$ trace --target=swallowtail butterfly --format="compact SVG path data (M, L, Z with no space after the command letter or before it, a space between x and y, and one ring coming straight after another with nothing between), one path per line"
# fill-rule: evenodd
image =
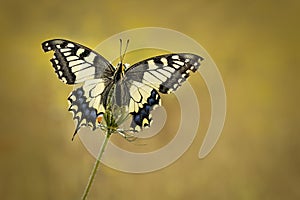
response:
M42 42L42 47L45 52L54 51L54 55L51 62L59 79L68 85L81 84L70 95L68 99L70 104L69 111L73 113L73 118L76 122L75 132L73 138L82 126L89 126L93 130L100 127L102 116L109 104L113 104L124 107L127 113L132 116L131 124L130 126L132 130L139 130L150 125L152 120L150 112L156 105L160 105L161 99L158 92L165 94L173 92L189 77L191 72L195 72L198 69L203 58L197 55L189 53L177 53L160 55L143 60L128 67L122 62L124 57L121 56L121 60L116 67L96 52L80 44L70 41L62 39L55 39Z

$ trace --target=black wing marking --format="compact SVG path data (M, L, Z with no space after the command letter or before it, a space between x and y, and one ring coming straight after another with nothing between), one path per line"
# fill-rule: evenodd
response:
M132 80L143 83L152 87L158 90L162 93L169 93L174 91L181 86L182 83L190 76L190 72L195 72L200 66L200 62L204 60L203 58L197 55L193 54L183 53L177 54L169 54L153 57L137 63L127 69L125 75L127 80Z
M64 82L68 84L72 84L81 83L85 81L90 79L107 78L113 76L115 70L113 66L103 57L94 51L82 45L67 40L59 39L55 39L53 40L49 40L42 43L42 47L45 52L53 50L54 52L54 57L50 60L59 78Z

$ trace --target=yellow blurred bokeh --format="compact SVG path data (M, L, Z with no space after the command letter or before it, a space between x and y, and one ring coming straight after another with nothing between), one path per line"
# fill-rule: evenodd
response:
M212 200L227 199L234 200L273 199L300 199L300 155L300 117L299 113L300 91L299 77L300 73L299 60L300 31L299 20L300 2L296 0L278 1L248 1L244 0L214 1L201 0L187 1L80 1L11 1L1 2L0 12L1 40L0 54L1 60L0 87L1 91L0 140L0 198L5 200L34 199L80 199L95 159L87 152L78 138L71 142L74 125L70 114L67 110L67 97L72 88L61 83L57 78L49 61L49 55L44 54L40 46L43 41L53 38L66 38L86 45L92 48L113 34L132 28L155 26L177 30L192 37L204 47L215 61L223 77L227 93L227 117L222 135L216 146L209 156L202 160L198 160L198 154L209 120L209 105L209 99L204 82L194 87L205 92L196 95L204 100L200 104L203 118L197 137L187 152L174 164L156 172L138 175L120 172L102 165L93 184L89 199L106 199L115 200L140 199L144 200L161 199L199 199Z

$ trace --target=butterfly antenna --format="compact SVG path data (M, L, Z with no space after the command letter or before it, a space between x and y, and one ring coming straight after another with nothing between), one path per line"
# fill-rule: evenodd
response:
M127 39L125 49L123 55L122 52L122 39L120 39L120 55L121 63L123 63L124 58L126 54L127 48L128 50L129 43L129 39Z
M123 60L124 58L129 44L129 39L127 39L126 44L126 45L122 58L123 56Z
M120 60L121 64L123 60L122 49L122 39L120 39Z

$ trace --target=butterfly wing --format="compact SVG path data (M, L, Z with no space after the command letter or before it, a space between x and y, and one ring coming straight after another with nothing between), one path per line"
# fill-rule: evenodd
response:
M93 81L88 81L84 83L81 87L77 88L72 92L68 98L69 104L69 111L72 112L74 121L76 122L76 127L73 136L72 140L82 126L87 126L94 130L99 127L99 123L98 119L105 111L106 106L105 102L108 95L108 93L113 85L113 82L107 82L102 79L96 79Z
M61 80L67 84L74 84L83 83L81 87L76 88L70 95L68 99L70 104L69 111L73 113L73 118L77 124L73 138L82 126L88 126L95 130L97 126L97 119L99 115L105 111L103 102L106 102L107 95L113 83L112 79L115 69L106 59L94 51L80 44L66 40L60 39L54 39L42 43L42 47L45 52L54 51L54 57L50 60L60 80Z
M106 59L94 51L84 46L77 43L66 40L60 39L56 39L52 40L49 40L42 43L42 47L45 52L54 51L54 57L50 60L60 80L61 80L67 84L75 84L84 82L84 81L92 79L107 78L111 77L114 73L115 69Z
M135 81L128 79L125 74L124 79L120 79L120 81L116 82L114 86L115 86L113 92L115 93L112 95L111 102L112 104L125 109L124 110L132 115L132 121L130 127L136 131L140 131L144 127L150 126L152 120L151 117L150 112L156 105L160 105L160 97L157 91L152 87L141 82Z
M151 118L150 112L155 106L160 104L160 97L157 91L166 94L177 90L186 79L190 76L190 72L196 72L204 58L194 54L180 53L178 54L167 54L154 57L144 60L135 64L126 70L125 75L125 81L129 88L129 94L131 98L129 104L129 110L133 117L131 127L135 129L142 128L150 125L152 119Z

